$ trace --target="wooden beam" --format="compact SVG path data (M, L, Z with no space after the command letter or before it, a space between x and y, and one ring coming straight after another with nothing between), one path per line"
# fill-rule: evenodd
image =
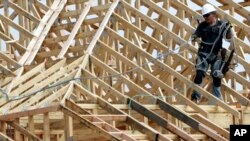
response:
M222 5L229 5L229 6L234 8L237 13L242 16L246 19L248 20L249 18L250 12L241 5L237 3L232 0L217 0L222 3L224 4Z
M97 41L100 37L104 30L107 24L110 19L110 18L118 4L119 4L120 0L114 0L114 2L112 3L105 16L96 33L92 39L86 51L87 54L92 54L92 52Z
M119 134L117 135L120 135L121 140L136 141L135 139L130 137L127 133L124 133L119 130L115 127L114 127L109 124L108 124L103 120L102 119L95 116L91 119L94 120L92 121L95 125L94 121L95 121L100 122L104 124L103 126L105 127L102 127L106 130L112 135L114 131L115 132ZM103 100L99 98L97 99L101 101L102 102L106 102L106 104L101 106L104 108L107 108L109 112L111 109L113 113L114 111L116 115L117 111L119 111L119 113L123 113L113 107L112 105ZM86 113L91 114L86 111L82 109L78 106L69 101L67 101L67 105L70 105L74 110L76 109L81 113ZM100 103L99 101L98 103ZM82 117L84 117L83 115Z
M18 63L6 54L1 51L0 52L0 58L4 59L4 60L14 66L15 69L19 69L17 68L21 67L19 63Z
M169 104L165 102L158 98L157 100L157 104L158 102L160 108L166 112L170 114L183 122L195 129L207 135L215 140L226 141L229 139L224 138L218 134L213 132L211 129L203 124L200 124L198 121L177 109L172 106Z
M158 125L169 130L182 138L182 139L192 141L196 141L196 139L192 138L190 135L183 131L178 128L170 122L167 121L167 120L153 112L148 109L144 107L140 104L132 99L129 98L128 102L130 106L133 110L135 110L143 115L147 117L151 120L155 121Z
M73 136L73 121L72 117L68 116L69 115L64 114L64 125L65 127L64 132L65 136L64 134L65 138L65 140L70 140Z
M49 112L55 112L59 110L59 106L57 105L55 106L51 106L43 108L34 109L21 112L18 112L5 115L1 115L0 118L1 121L11 121L17 118L28 116L36 115L37 114L41 114Z
M19 77L19 79L14 82L13 87L15 87L21 84L35 76L36 74L41 73L41 70L42 72L45 68L45 63L45 62L38 65L30 71L27 73L26 73Z
M142 132L143 133L147 134L150 139L153 140L157 140L158 135L157 131L155 131L150 128L145 127L139 122L133 118L129 115L126 114L118 109L114 106L113 106L109 103L104 100L98 96L97 97L97 101L100 106L105 109L109 112L116 115L112 115L112 120L114 116L120 119L121 118L123 118L120 120L124 120L128 122L129 123L131 123L134 128ZM86 114L90 114L85 110L84 110L77 105L76 105L72 102L68 100L66 100L66 106L69 107L75 111L81 114L83 114L85 115L81 117L86 117ZM107 117L105 115L101 116L100 114L100 119L104 119L102 118ZM165 137L162 137L162 139L168 141L169 139ZM95 115L88 116L90 117L95 117L93 116ZM97 118L99 118L99 116L95 116ZM121 116L123 113L124 115L122 117ZM90 93L89 93L91 95L95 95ZM80 86L78 85L78 87L82 87ZM118 113L120 115L117 115ZM84 89L83 87L82 89Z
M75 37L83 22L89 11L91 6L91 2L89 2L86 4L85 5L80 15L79 16L79 17L69 36L67 40L64 44L60 52L57 57L57 58L62 59L68 50L68 49L70 46L70 45Z
M72 82L68 82L70 83L68 88L62 99L60 103L63 104L65 104L65 100L69 98L73 91L74 85L74 83Z
M36 22L36 24L40 22L40 20L35 17L25 10L17 5L10 1L7 1L7 4L15 10L18 14L22 14L23 15L34 22L35 24Z
M14 141L14 140L1 132L0 133L0 140L3 141Z
M35 36L29 31L23 27L17 24L10 19L2 15L0 15L0 19L4 22L10 26L11 26L20 32L24 34L22 35L24 35L29 38L31 38Z
M236 117L240 117L239 112L231 108L226 104L207 92L203 91L199 86L194 85L194 83L187 79L188 78L183 77L177 72L170 67L163 63L158 60L156 60L155 63L158 64L158 62L161 67L162 65L166 67L165 70L167 70L170 74L174 75L183 82L187 84L191 84L193 88L197 91L210 99L216 99L216 102L222 106L223 107L231 111ZM139 11L135 9L130 6L125 2L123 2L123 5L127 8L128 8L134 12L138 13L139 14L143 17L143 19L148 21L149 22L153 22L151 19L150 19L146 17L142 14L138 12ZM150 58L153 59L154 59L151 55L143 51L141 52ZM109 32L109 34L111 33L116 34L116 38L117 36L121 36L114 32ZM108 30L111 31L113 30L107 27ZM131 46L135 46L132 42L131 45ZM161 26L161 28L166 29L166 28ZM122 37L119 37L119 39L123 39L124 40ZM155 22L153 23L157 24L159 24ZM180 40L179 38L176 40ZM208 94L205 94L206 93Z
M17 130L26 136L30 139L34 141L43 141L35 135L29 131L22 127L18 124L14 122L8 122L8 124L14 128L16 130Z
M47 112L43 114L43 123L44 121L43 126L44 132L43 136L43 140L46 141L50 141L50 124L49 113Z
M201 122L205 125L213 129L215 129L215 131L216 131L228 140L229 140L229 138L230 136L228 131L223 128L220 127L214 123L210 121L202 116L198 114L194 114L193 116L192 114L192 117Z
M95 125L83 118L78 115L78 114L66 107L61 105L61 108L62 112L63 112L68 115L75 119L79 120L81 123L89 128L94 129L92 130L96 130L96 132L102 135L106 138L110 140L111 141L119 141L120 139L115 136L108 133L108 132L101 128Z
M28 47L27 48L32 52L26 52L23 56L21 60L18 62L23 63L25 63L29 65L32 63L43 42L43 41L48 33L51 27L54 23L56 19L64 7L67 1L66 0L62 0L60 1L54 1L52 6L51 7L51 8L46 14L41 21L38 28L37 27L38 38L33 38Z
M0 38L6 41L6 43L13 45L12 46L16 48L16 49L22 53L26 51L26 48L24 47L16 41L14 42L10 42L8 43L8 41L12 41L15 39L13 39L2 32L0 30Z
M169 91L173 94L178 94L178 98L179 97L183 100L184 100L187 105L189 105L205 116L209 115L208 114L208 113L199 108L199 107L183 96L182 95L182 94L172 88L168 85L164 83L160 80L157 78L156 78L149 72L136 65L131 61L120 54L119 54L112 49L110 48L102 42L101 41L97 41L99 42L101 46L105 47L106 50L115 56L118 56L122 61L122 62L126 63L133 68L139 67L138 68L138 69L134 71L141 73L148 79L154 83L158 84L160 87L165 89ZM133 49L140 48L129 42L125 42L129 45L131 45L130 47L134 46ZM153 57L151 57L150 60L153 60ZM107 28L108 32L111 30ZM124 41L119 40L122 42ZM141 47L140 50L142 50Z
M1 64L0 65L0 72L5 76L12 77L16 76L11 70Z

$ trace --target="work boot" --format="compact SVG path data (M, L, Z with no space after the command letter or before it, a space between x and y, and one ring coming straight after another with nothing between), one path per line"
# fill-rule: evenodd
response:
M191 95L191 100L196 103L200 103L199 102L201 98L201 96L198 92L194 91L193 92Z
M200 94L196 91L194 90L192 94L191 95L191 101L196 102L194 103L199 103L199 102L201 98L201 94ZM197 84L195 85L201 86L201 84Z

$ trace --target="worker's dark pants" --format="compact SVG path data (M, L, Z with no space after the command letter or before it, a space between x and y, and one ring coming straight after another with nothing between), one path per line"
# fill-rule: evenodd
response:
M194 83L200 85L202 82L203 78L205 75L205 73L201 70L196 70L196 75L194 81ZM212 76L213 80L213 85L216 87L220 87L221 85L221 79L216 77Z
M207 71L209 67L209 63L210 64L212 69L211 70L211 74L215 71L213 66L215 62L217 57L215 56L209 57L211 58L206 59L206 56L202 55L200 56L199 56L197 60L196 71L196 75L194 81L195 84L200 85L202 84L202 81L205 76L205 74ZM212 74L213 82L213 94L217 97L222 100L223 99L221 95L220 89L221 83L221 78L215 77ZM194 99L199 100L201 98L201 94L195 91L194 90L191 96L191 99L194 100Z

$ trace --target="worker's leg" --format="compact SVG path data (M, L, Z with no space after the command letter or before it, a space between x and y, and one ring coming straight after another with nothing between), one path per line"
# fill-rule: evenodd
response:
M222 98L220 87L221 89L221 80L223 77L223 75L221 71L223 69L220 67L223 67L223 61L220 59L222 58L218 58L210 64L212 65L211 69L212 67L211 71L211 75L213 79L213 84L212 89L214 97L215 96L221 100L223 100L223 96Z
M200 70L197 70L196 73L195 80L194 78L194 83L200 86L202 84L202 80L204 76L204 72ZM196 91L194 90L191 96L191 100L200 100L201 98L201 94L200 94Z
M223 100L223 96L222 98L220 87L221 89L221 78L215 77L213 77L213 88L212 86L213 93L214 97L215 96L221 100Z
M194 83L200 86L202 84L202 80L205 75L205 71L206 72L208 68L208 64L206 60L204 60L204 56L202 59L202 57L198 57L197 61L196 70L196 75L194 81ZM196 102L200 100L201 98L201 94L200 94L196 91L194 90L192 94L191 95L191 100L196 101Z

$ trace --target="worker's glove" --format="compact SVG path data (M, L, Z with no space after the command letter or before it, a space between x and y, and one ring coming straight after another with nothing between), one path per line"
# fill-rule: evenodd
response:
M230 26L231 29L232 25L229 20L228 22L227 20L226 25L226 26Z
M195 34L192 34L191 37L192 42L193 41L199 37Z
M191 37L192 42L194 42L201 43L201 39L195 34L192 34Z

